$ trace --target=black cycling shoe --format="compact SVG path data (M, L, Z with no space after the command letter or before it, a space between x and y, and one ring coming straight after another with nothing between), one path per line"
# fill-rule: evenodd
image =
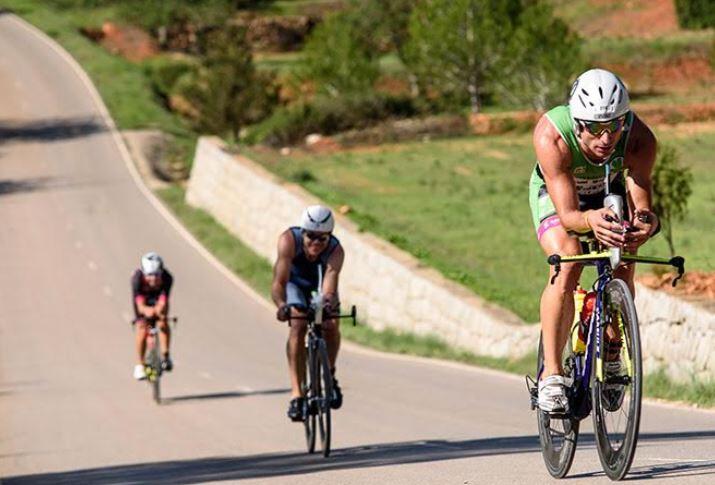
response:
M161 365L162 371L168 372L172 371L173 367L173 363L171 359L172 358L166 357L163 361L162 359Z
M338 409L342 406L343 398L342 392L338 384L337 379L333 378L333 392L331 397L330 406L333 409Z
M287 413L287 415L291 421L296 422L304 421L303 414L305 406L305 399L302 397L291 399Z

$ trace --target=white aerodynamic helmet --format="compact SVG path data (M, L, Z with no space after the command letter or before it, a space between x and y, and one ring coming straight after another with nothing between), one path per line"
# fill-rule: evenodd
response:
M573 84L570 95L569 104L571 115L574 120L597 121L609 121L624 115L630 111L629 96L624 84L616 75L609 71L601 69L591 69L580 75Z
M304 230L308 231L325 232L332 232L334 227L334 218L330 209L324 206L318 205L314 205L306 208L301 215L300 227Z
M163 269L163 261L161 257L155 252L148 252L141 257L141 271L145 276L154 275L161 273Z

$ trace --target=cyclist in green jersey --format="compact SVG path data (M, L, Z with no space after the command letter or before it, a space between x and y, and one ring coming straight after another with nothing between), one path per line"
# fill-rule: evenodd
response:
M652 211L652 185L651 176L656 154L656 140L651 130L630 108L628 92L619 78L609 71L593 68L579 76L572 88L568 105L554 108L542 116L535 129L533 139L537 160L530 182L530 208L539 243L546 254L574 255L583 252L577 235L592 232L597 240L609 247L621 247L633 253L656 232L659 226L658 219ZM546 412L568 412L561 356L574 315L573 293L583 267L575 264L565 264L554 284L550 284L553 268L541 298L540 316L542 329L545 368L539 383L539 407ZM604 207L606 165L610 167L609 189L614 193L621 193L627 206L627 216L624 221L616 221L614 212ZM634 266L629 265L617 269L616 276L627 282L633 292ZM620 362L613 361L606 372L620 372ZM618 346L619 338L610 331L611 344ZM624 233L625 224L631 225L633 232Z

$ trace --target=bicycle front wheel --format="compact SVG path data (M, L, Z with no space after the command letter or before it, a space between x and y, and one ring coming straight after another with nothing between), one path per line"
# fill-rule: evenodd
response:
M554 478L563 478L568 472L572 464L576 449L579 431L579 421L571 416L554 416L537 408L537 417L540 440L543 458L548 471ZM569 342L564 348L563 359L564 376L573 380L575 373L574 355ZM540 336L537 363L537 381L543 369L544 361L542 336Z
M333 393L332 384L332 375L330 368L327 349L325 341L321 340L316 351L316 365L315 380L313 381L314 389L314 394L317 398L317 419L322 451L325 457L329 456L331 449L331 401Z
M149 365L151 369L150 378L150 382L152 386L152 391L153 399L156 404L161 404L160 382L161 372L162 374L161 362L156 347L150 352L150 361Z
M303 420L308 453L314 453L316 441L316 417L312 407L313 398L312 383L314 380L315 369L316 367L313 348L307 345L306 352L306 372L305 377L309 384L303 383L303 392L306 397L306 403L303 410Z
M593 367L591 387L593 406L593 419L597 448L602 466L607 476L613 480L620 480L628 473L634 457L638 436L641 408L642 374L641 349L637 314L631 293L626 283L619 279L613 279L605 287L602 317L597 329L599 346L595 364ZM620 340L620 348L612 343L609 350L607 339L614 343Z

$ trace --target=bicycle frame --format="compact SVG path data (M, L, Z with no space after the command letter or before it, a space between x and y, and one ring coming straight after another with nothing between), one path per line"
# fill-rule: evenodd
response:
M607 284L613 279L612 254L610 250L604 251L593 251L586 254L570 256L551 255L548 259L548 263L556 269L551 281L552 285L560 272L562 263L576 263L596 266L597 272L597 277L593 284L593 288L596 293L596 300L593 312L588 323L588 328L585 354L583 359L574 359L576 380L580 381L572 388L574 393L572 400L577 406L572 412L577 419L583 419L591 413L590 404L584 397L589 397L590 379L593 365L596 365L596 375L599 380L603 380L603 367L600 352L601 345L598 325L607 325L602 316L604 312L604 291ZM624 254L620 256L620 263L638 262L652 264L669 265L675 267L678 272L672 283L674 287L684 274L684 258L678 256L667 259L666 258L648 257L629 254ZM629 373L631 372L631 362L626 362ZM543 367L537 376L537 382L543 371ZM590 405L584 407L584 401Z

